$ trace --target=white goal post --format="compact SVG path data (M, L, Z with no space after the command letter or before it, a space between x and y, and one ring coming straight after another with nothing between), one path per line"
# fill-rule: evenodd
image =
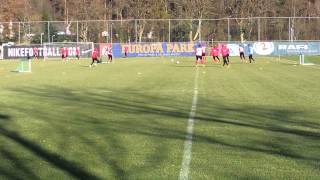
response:
M314 65L314 63L310 63L309 61L305 59L305 55L302 53L300 53L299 56L299 64L302 65Z

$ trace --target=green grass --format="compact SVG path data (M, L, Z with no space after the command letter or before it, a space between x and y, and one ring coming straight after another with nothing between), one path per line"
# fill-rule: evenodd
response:
M122 59L113 64L102 64L92 68L88 68L89 61L63 63L59 61L33 62L33 73L20 73L10 72L18 66L18 61L0 61L0 179L178 179L181 167L188 119L193 98L196 69L193 65L193 58L174 57L180 64L171 63L171 58L142 58ZM259 57L256 64L240 64L237 58L230 59L233 63L229 69L210 63L205 67L199 67L199 91L190 168L190 179L320 179L320 129L319 66L297 66L287 63L279 63L276 59Z
M305 56L305 63L312 63L318 65L320 65L320 57L319 55L316 55L312 56ZM282 59L292 61L297 62L295 63L299 63L299 55L295 55L297 56L286 56L279 58Z

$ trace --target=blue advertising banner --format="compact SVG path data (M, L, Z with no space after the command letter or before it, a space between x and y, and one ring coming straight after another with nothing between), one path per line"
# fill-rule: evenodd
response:
M281 55L285 56L292 55L297 55L301 53L308 55L320 55L320 42L316 41L300 41L296 42L280 41L273 42L248 42L244 43L236 42L223 42L217 43L219 48L223 44L227 45L230 51L230 56L239 56L239 49L241 45L244 49L246 54L248 54L249 46L253 47L255 55L268 56L274 56ZM195 56L194 50L195 44L194 42L174 42L170 43L162 42L157 43L145 43L117 44L112 44L113 53L114 57L124 57L126 51L128 57L135 57L158 56ZM211 51L211 47L207 47L207 52ZM208 52L207 55L211 55Z
M265 56L269 55L274 56L280 55L284 56L297 55L301 53L307 55L319 55L320 53L320 42L310 41L300 41L296 42L257 42L253 43L254 51L256 55L261 55Z
M174 42L170 43L164 42L157 42L155 43L136 43L122 44L116 43L112 44L112 49L114 58L115 57L124 57L126 51L128 57L136 57L157 56L193 56L194 54L194 42Z

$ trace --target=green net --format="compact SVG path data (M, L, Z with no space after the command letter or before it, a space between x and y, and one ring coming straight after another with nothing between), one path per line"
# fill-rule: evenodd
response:
M18 72L31 72L31 60L29 59L21 59L18 66L16 70Z
M304 65L309 65L320 64L320 56L318 55L312 55L314 56L309 55L307 56L305 56L304 59Z

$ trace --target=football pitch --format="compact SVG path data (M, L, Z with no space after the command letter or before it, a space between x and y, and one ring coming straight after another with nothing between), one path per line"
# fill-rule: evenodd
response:
M205 67L194 67L194 57L150 58L117 58L114 64L99 64L95 67L89 68L89 60L64 62L60 61L33 61L32 66L32 73L20 73L12 72L18 65L19 61L0 61L0 179L51 179L55 180L74 179L149 179L209 179L320 179L320 65L307 66L295 65L297 59L265 57L258 57L255 64L241 64L239 58L232 57L229 69L209 61ZM320 59L312 59L312 62L320 64Z

